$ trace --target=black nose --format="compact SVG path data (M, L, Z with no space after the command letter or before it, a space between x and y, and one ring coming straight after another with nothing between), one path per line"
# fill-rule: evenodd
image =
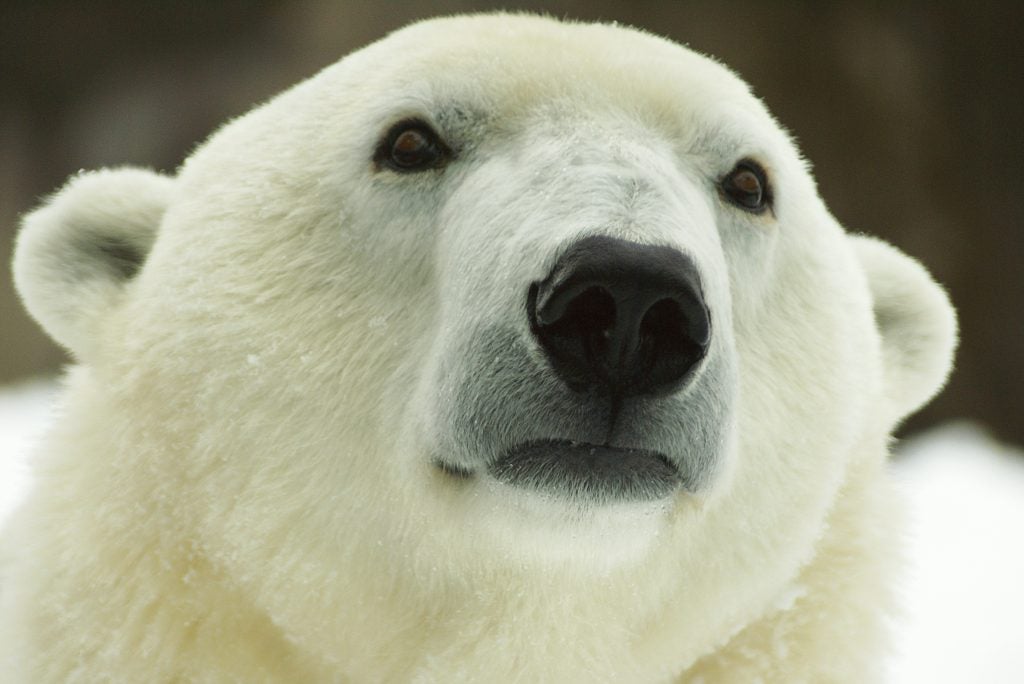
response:
M545 280L531 284L527 304L531 328L559 377L573 390L623 397L666 393L679 389L706 353L712 332L696 266L689 257L670 247L645 245L605 236L592 236L573 244L559 260Z

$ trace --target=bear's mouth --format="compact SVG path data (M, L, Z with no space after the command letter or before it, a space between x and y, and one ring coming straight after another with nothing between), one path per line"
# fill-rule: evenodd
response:
M488 466L488 473L501 483L559 497L585 501L611 502L647 502L667 498L683 483L678 469L665 455L655 451L564 440L535 440L516 445L506 451Z

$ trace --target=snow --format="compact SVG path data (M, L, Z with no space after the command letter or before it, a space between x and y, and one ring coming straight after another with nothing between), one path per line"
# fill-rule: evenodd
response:
M956 423L933 430L904 444L896 471L909 498L913 520L909 552L912 564L907 581L907 627L902 630L901 656L893 663L892 682L1024 682L1024 452L999 444L978 427L968 423Z
M50 422L57 390L57 383L51 379L42 378L0 388L0 524L23 498L30 484L26 455L34 442L42 433Z
M894 469L907 496L912 516L907 552L912 563L905 581L906 615L898 625L899 655L890 665L890 679L897 684L983 682L990 684L1024 682L1024 451L997 443L981 427L965 422L943 426L900 445ZM25 457L52 417L57 383L47 378L0 388L0 523L23 497L30 484Z

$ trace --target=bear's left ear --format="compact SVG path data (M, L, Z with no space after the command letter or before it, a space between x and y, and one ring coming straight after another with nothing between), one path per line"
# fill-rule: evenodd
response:
M119 168L78 174L25 218L17 240L13 266L15 284L29 312L53 338L80 360L89 360L97 337L97 325L116 305L125 286L142 266L151 248L174 187L174 179L145 169Z
M886 398L890 416L895 424L927 403L944 385L952 366L953 354L957 344L957 324L954 310L945 292L919 263L883 241L862 235L850 235L853 245L867 276L874 303L874 317L881 337Z

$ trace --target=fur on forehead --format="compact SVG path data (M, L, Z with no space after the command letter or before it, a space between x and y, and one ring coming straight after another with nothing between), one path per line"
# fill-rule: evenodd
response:
M423 21L396 32L326 70L344 81L345 72L359 73L361 82L388 91L383 103L389 110L446 107L501 111L504 117L548 103L576 104L577 108L593 114L601 109L622 110L625 105L634 114L661 125L679 125L681 109L700 117L708 103L713 103L716 115L707 119L720 121L723 114L771 119L766 110L734 72L713 59L641 30L608 25L553 22L538 16L498 14ZM338 97L345 97L344 89L334 89Z

